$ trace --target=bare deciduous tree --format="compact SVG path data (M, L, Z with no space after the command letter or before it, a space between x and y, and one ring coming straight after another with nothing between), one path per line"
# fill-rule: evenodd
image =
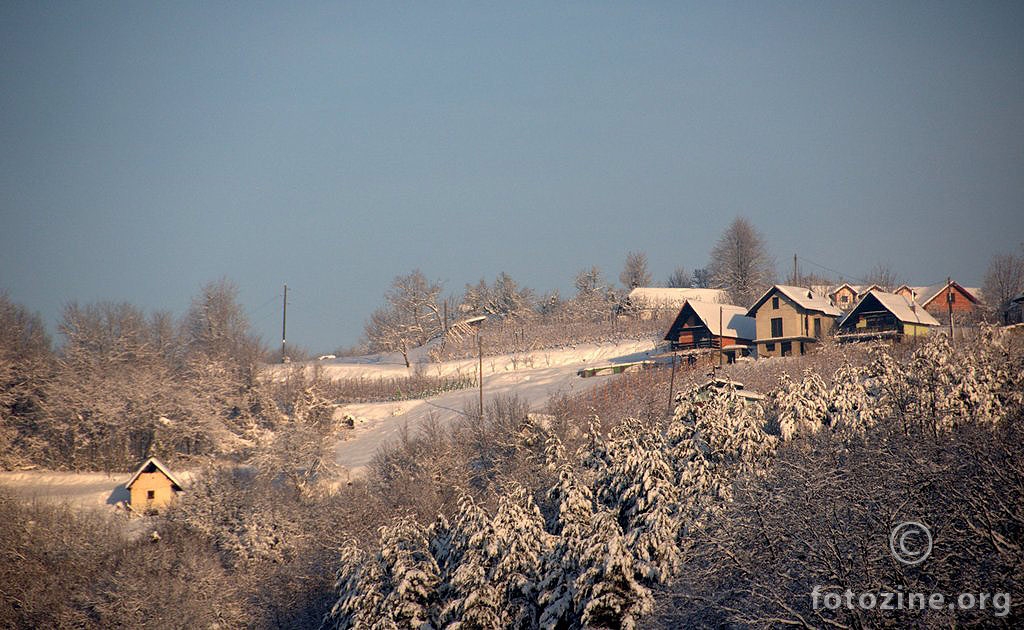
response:
M0 293L0 464L13 462L27 453L22 452L31 446L22 443L30 438L42 411L45 386L51 373L51 358L50 341L40 316L30 312L22 306L11 302L6 294Z
M691 277L684 267L680 266L675 269L670 275L667 281L667 287L672 288L690 288L693 282Z
M995 314L1001 314L1012 298L1024 291L1024 256L1012 254L997 254L992 258L984 278L983 287L983 293L985 301Z
M438 300L441 290L441 283L428 281L424 274L418 269L407 275L396 277L385 296L386 304L373 313L364 329L371 351L400 351L407 367L411 366L408 355L410 350L421 345L444 329L443 313Z
M711 252L709 270L714 283L728 292L732 303L742 305L750 304L772 283L774 276L774 263L768 251L765 239L747 219L740 217L734 220L721 236Z
M647 256L642 252L628 252L623 270L618 278L627 291L639 287L651 285L651 276L647 268Z
M887 263L877 263L867 275L865 279L869 285L876 284L880 286L883 291L891 292L898 288L902 282L900 277Z
M220 359L230 359L246 372L251 372L262 353L259 340L250 333L249 321L237 298L238 288L226 278L208 284L203 287L186 314L183 326L185 342L190 352Z

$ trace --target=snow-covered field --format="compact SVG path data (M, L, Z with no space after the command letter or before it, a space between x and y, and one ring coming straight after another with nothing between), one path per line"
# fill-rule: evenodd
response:
M556 393L572 393L598 385L610 377L579 378L576 373L580 368L644 360L655 354L658 343L652 339L645 341L628 341L578 345L570 348L485 357L483 363L485 404L488 397L498 394L514 394L527 401L533 410L541 410L550 396ZM379 447L395 437L405 425L413 433L431 416L444 425L457 418L479 398L478 389L472 388L445 393L429 399L394 402L354 404L345 406L342 411L356 418L356 425L337 446L337 462L357 476L370 461ZM368 378L406 376L409 372L398 354L319 362L326 376L333 378ZM461 360L438 363L421 364L418 368L431 375L448 376L474 376L478 367L478 360Z

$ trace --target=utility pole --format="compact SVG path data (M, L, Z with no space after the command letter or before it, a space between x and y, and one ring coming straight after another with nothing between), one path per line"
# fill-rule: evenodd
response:
M721 305L720 308L719 335L718 337L719 349L719 368L721 368L723 364L724 359L724 355L722 347L722 341L724 333L723 326L723 308Z
M954 342L954 332L953 309L953 303L954 297L951 288L951 278L947 277L946 293L947 293L946 297L949 321L950 341Z
M478 378L479 392L479 407L480 419L482 422L484 412L483 399L483 374L482 351L482 333L478 327L477 333L479 368Z
M281 359L282 364L286 362L286 329L287 307L287 297L288 289L287 284L284 284L283 303L282 328Z
M672 405L674 401L674 385L676 370L676 354L673 350L672 357L672 362L670 382L669 395L669 415L672 416Z
M797 255L798 254L794 253L793 258L793 279L792 281L794 285L797 284L798 278L798 272Z

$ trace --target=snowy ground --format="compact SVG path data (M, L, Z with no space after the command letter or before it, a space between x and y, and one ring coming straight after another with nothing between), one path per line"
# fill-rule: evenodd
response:
M0 472L0 487L16 496L29 500L49 501L61 503L66 502L74 507L87 508L108 507L112 509L120 503L129 499L129 494L124 485L134 472L63 472L40 470L28 471ZM173 471L186 485L193 475L188 471Z
M581 344L571 348L484 357L484 399L497 394L514 394L527 401L533 410L541 410L551 395L561 392L570 393L599 385L611 377L601 376L584 379L577 376L579 368L644 360L655 354L657 344L654 340L613 342L598 344ZM337 446L337 461L353 475L360 475L379 447L395 437L404 425L413 433L431 416L444 424L457 418L479 398L476 388L449 392L429 399L384 403L347 404L341 411L358 419L355 426ZM406 376L409 372L398 354L319 362L326 376L333 378L355 377ZM476 375L477 360L460 360L440 363L426 363L414 368L424 370L426 374L443 376Z

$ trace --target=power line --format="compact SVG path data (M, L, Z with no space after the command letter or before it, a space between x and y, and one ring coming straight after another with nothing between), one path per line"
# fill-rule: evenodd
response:
M797 256L798 259L804 262L838 275L839 279L848 278L866 284L870 283L867 279L851 274L847 274L842 272L820 264L805 258L801 256Z

